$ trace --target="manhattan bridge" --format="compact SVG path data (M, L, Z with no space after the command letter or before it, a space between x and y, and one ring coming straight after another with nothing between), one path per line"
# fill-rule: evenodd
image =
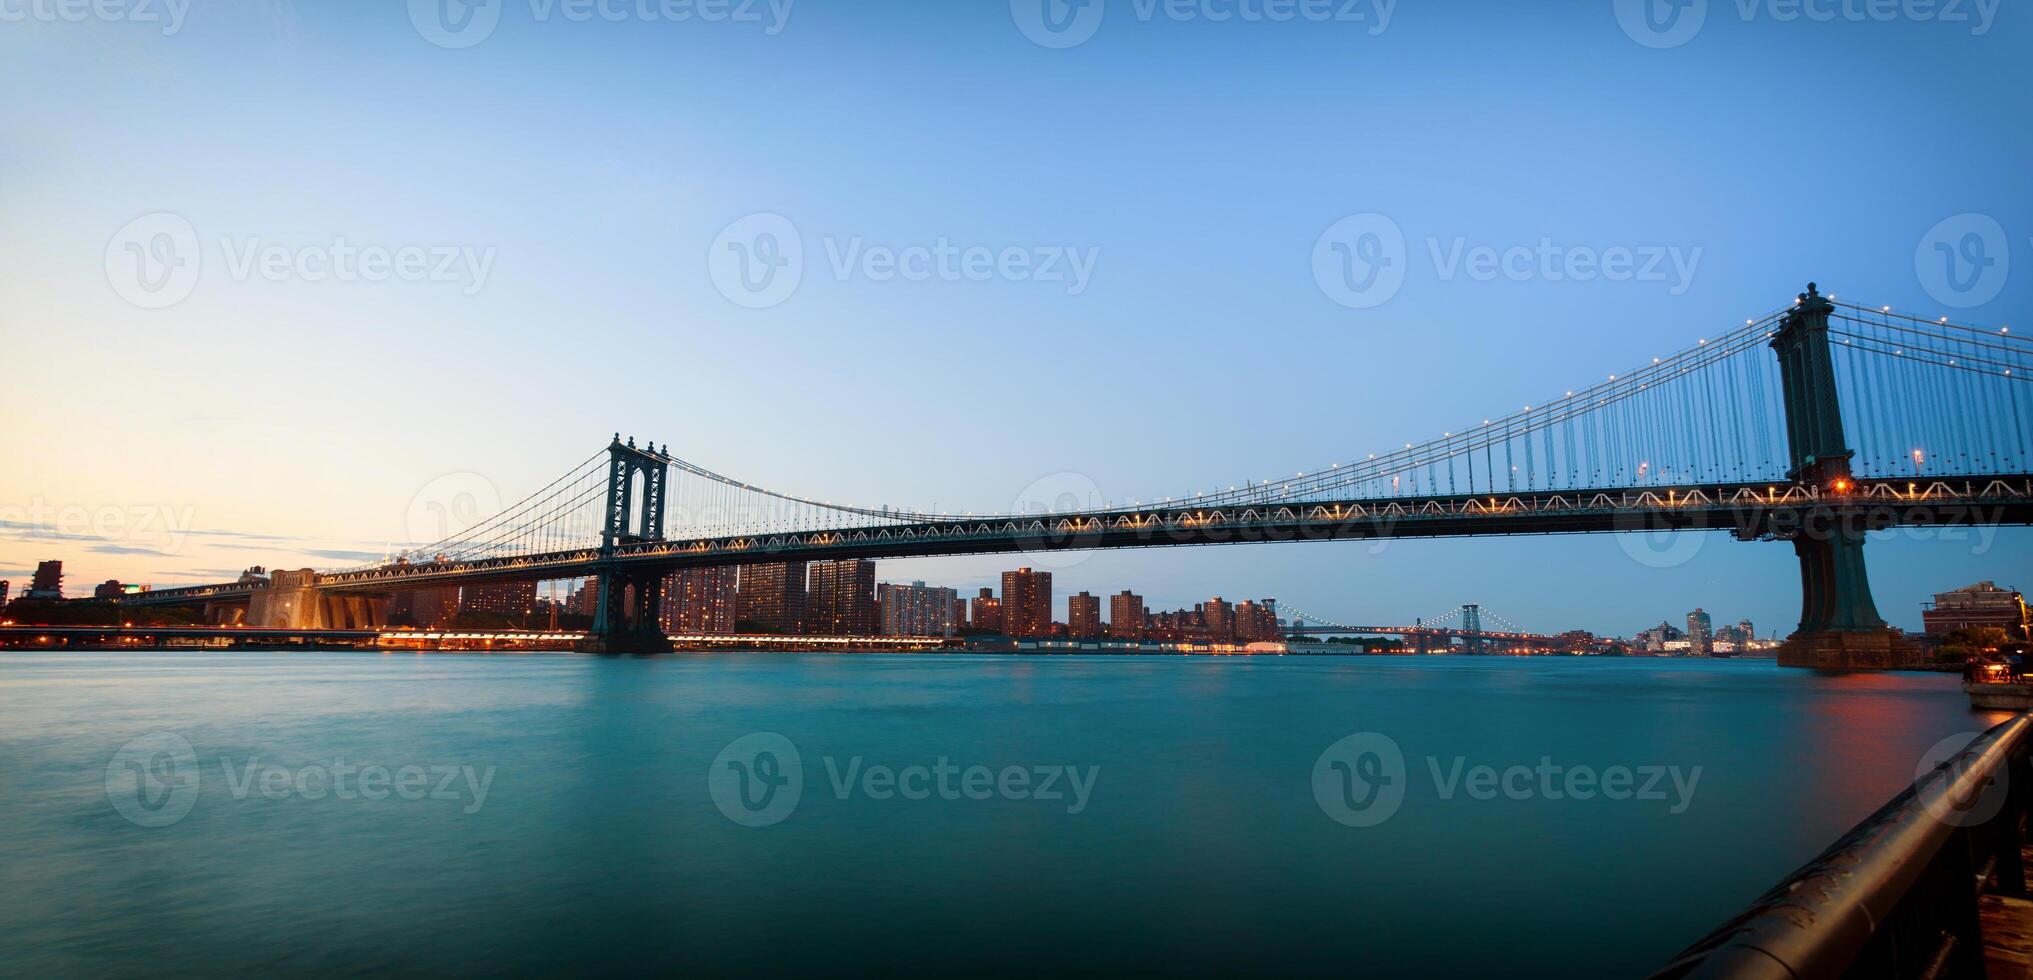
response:
M304 617L339 602L357 609L409 590L520 580L595 579L599 598L588 649L649 651L669 645L658 626L665 576L688 567L847 558L882 558L1230 543L1602 532L1729 531L1742 541L1788 542L1799 560L1802 603L1798 628L1780 653L1784 664L1839 668L1884 666L1899 659L1904 641L1878 615L1863 558L1867 532L1902 526L2028 525L2033 505L2033 343L2002 328L1979 327L1835 301L1811 285L1791 303L1635 369L1426 440L1286 478L1126 505L1032 513L956 514L853 506L758 486L686 461L667 446L616 438L548 485L455 536L385 562L348 570L278 574L273 582L168 588L119 600L145 605L248 603L266 589L266 615L301 619L255 625L317 625Z

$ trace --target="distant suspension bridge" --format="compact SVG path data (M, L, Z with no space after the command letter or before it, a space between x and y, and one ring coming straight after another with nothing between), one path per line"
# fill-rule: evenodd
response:
M1296 475L1147 500L1024 513L955 513L847 505L741 481L621 436L556 480L467 530L389 561L328 573L280 573L271 583L230 583L161 590L119 600L139 604L249 604L265 625L301 625L306 617L371 615L374 602L401 591L509 580L595 579L601 598L587 646L594 649L655 649L665 641L657 628L664 576L680 568L836 558L879 558L1228 543L1627 531L1727 530L1744 540L1788 541L1800 560L1803 602L1799 627L1781 652L1781 662L1827 667L1885 667L1906 652L1874 608L1863 561L1864 534L1890 526L2033 524L2033 344L2003 328L1985 328L1835 301L1811 286L1792 303L1632 370L1393 449ZM1465 621L1457 635L1532 637Z

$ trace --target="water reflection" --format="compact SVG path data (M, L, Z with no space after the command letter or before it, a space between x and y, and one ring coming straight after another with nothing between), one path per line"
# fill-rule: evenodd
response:
M10 800L0 828L0 972L441 971L826 970L869 961L915 970L1034 972L1044 968L1323 971L1584 975L1643 971L1714 925L1898 791L1936 740L1992 723L1966 708L1953 675L1818 676L1754 662L1365 658L1230 659L734 654L657 657L206 653L13 655L0 659L0 781ZM257 756L264 771L347 764L493 766L498 772L485 804L232 795L227 775ZM202 792L187 818L158 830L134 826L108 806L105 767L124 741L160 730L187 737L200 759ZM1683 813L1660 801L1444 792L1449 770L1671 766L1701 774ZM803 793L789 818L760 830L732 823L711 798L705 776L722 747L751 732L780 732L803 760ZM1325 747L1362 731L1385 734L1403 753L1404 805L1384 823L1359 830L1331 820L1316 801L1311 774ZM932 767L1092 767L1098 774L1083 813L1024 793L913 799L856 780L873 768Z

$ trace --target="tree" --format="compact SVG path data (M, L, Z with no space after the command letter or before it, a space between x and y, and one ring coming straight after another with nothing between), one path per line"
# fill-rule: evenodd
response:
M1945 634L1937 651L1937 660L1963 660L1973 656L1993 655L2013 642L2009 633L2004 629L1996 627L1964 627Z

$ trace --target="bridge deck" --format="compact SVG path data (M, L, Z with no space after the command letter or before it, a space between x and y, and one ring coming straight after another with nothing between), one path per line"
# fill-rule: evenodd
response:
M1918 481L1902 478L1858 479L1851 494L1834 498L1804 484L1703 484L1671 487L1615 488L1195 507L1182 506L1015 517L960 518L897 525L628 542L609 555L587 548L461 561L396 565L317 575L316 587L323 592L378 594L435 586L521 579L569 580L616 568L664 569L842 558L891 558L1248 543L1573 533L1725 530L1752 537L1794 532L1830 520L1880 527L2033 523L2033 474ZM231 583L161 590L116 600L137 605L245 601L258 586Z

